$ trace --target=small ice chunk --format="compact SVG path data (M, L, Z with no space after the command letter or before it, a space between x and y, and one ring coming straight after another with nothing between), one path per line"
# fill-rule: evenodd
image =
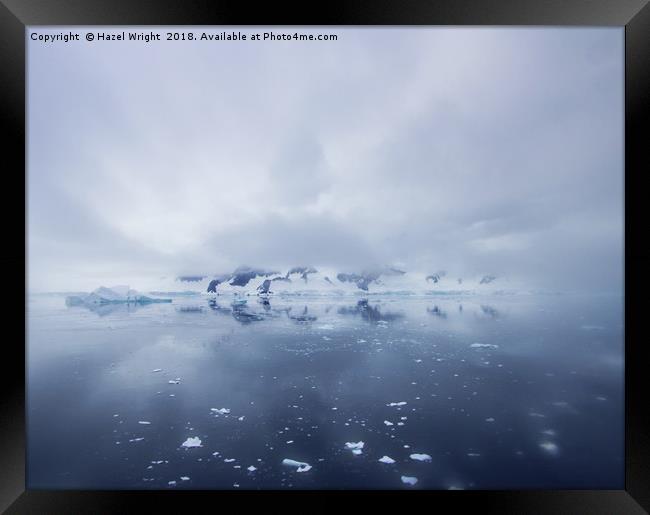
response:
M223 460L225 461L223 462L230 463L236 461L236 459L232 458L228 458Z
M486 418L485 421L488 422L493 422L496 420L492 417L488 417L490 418Z
M138 421L138 424L145 425L149 425L152 423L148 421Z
M399 401L401 402L392 402L386 405L390 407L397 406L402 406L407 404L407 402L403 401Z
M129 442L135 442L144 440L144 437L140 437L138 438L130 439Z
M180 380L169 380L168 383L171 384L180 384Z
M168 484L170 486L174 486L176 485L176 481L169 481Z
M392 426L395 425L391 422L387 420L384 420L384 424L387 426Z
M362 450L360 449L353 449L352 452L354 455L358 455L362 454Z
M423 454L415 453L410 455L410 458L414 460L421 461L431 461L432 459L430 455L427 454Z
M288 444L291 444L295 442L292 440L290 440L285 442Z
M407 476L401 476L401 481L405 484L412 485L412 486L416 484L418 481L419 480L415 477Z
M552 442L546 441L539 444L540 447L547 452L554 455L558 453L559 449L557 445Z
M283 459L282 464L286 466L288 466L297 467L296 471L299 472L305 472L309 471L312 467L308 463L296 461L291 459Z
M243 421L245 417L243 416L242 416L238 417L239 422L240 421Z
M152 371L152 372L157 373L155 372L160 372L163 370L159 368L157 368Z
M190 480L190 477L184 476L183 476L179 478L183 481L187 481Z
M215 408L211 408L211 410L213 413L220 414L228 414L230 413L230 409L224 408L218 408L220 409Z
M186 441L181 444L181 446L187 448L202 447L200 438L196 437L189 437Z
M346 445L346 448L351 450L356 449L363 449L364 445L364 442L362 441L358 441L360 442L346 442L345 447Z
M253 472L258 469L254 466L252 465L246 468L249 472Z
M395 462L395 460L394 460L388 456L385 455L377 461L388 464L394 464Z
M469 346L472 348L482 348L497 349L499 345L491 344L474 343Z

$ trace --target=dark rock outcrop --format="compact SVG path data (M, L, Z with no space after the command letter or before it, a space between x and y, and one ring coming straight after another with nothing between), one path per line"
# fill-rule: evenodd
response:
M240 267L233 272L231 280L229 283L232 286L245 286L253 279L259 276L264 277L278 274L278 271L271 271L260 269L254 269L250 267Z
M188 275L186 276L181 276L177 277L177 280L183 282L199 282L206 278L208 276L196 275L197 276L192 275Z
M294 274L300 274L302 278L305 282L308 282L308 275L313 274L319 272L315 268L311 267L292 267L287 273L285 277L287 279Z
M496 276L492 275L486 275L480 280L480 284L488 284L492 282L496 279Z
M440 271L438 272L433 274L426 277L427 282L431 281L435 284L439 282L440 281L442 277L446 276L446 272L444 271Z

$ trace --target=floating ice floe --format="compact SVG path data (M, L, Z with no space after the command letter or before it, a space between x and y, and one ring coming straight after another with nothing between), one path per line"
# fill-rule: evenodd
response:
M542 449L550 454L554 455L558 453L559 449L557 445L555 443L546 441L539 444L539 445Z
M228 463L236 461L237 460L233 458L227 459L229 458L225 459L224 458L224 462Z
M291 459L283 459L282 464L286 466L297 467L296 472L306 472L308 471L313 467L307 463L303 462L296 461Z
M144 440L144 437L140 437L138 438L130 439L129 442L135 442Z
M387 426L392 426L395 425L391 422L387 420L383 420L385 421L383 423Z
M187 481L190 480L190 477L184 476L183 476L179 478L183 481Z
M182 447L189 448L202 447L201 441L200 438L196 437L189 437L186 441L181 444Z
M378 461L387 464L394 464L395 462L395 460L394 460L388 456L384 455L382 458L378 459Z
M403 401L399 401L401 402L392 402L386 405L390 407L398 406L402 406L407 404L407 402Z
M171 384L180 384L180 379L175 379L177 380L169 380L168 383Z
M220 409L215 408L211 408L210 411L217 414L228 414L230 413L230 409L224 408L218 408Z
M407 476L401 476L401 480L404 484L415 485L418 481L419 480L415 477Z
M421 461L431 461L432 459L430 455L427 454L423 454L415 453L410 455L410 458L414 460Z
M253 472L258 469L256 467L251 465L252 466L247 467L247 469L249 472Z
M350 450L362 450L364 446L364 442L362 441L358 441L360 442L346 442L345 447Z
M138 424L145 425L149 425L152 423L148 421L138 421Z
M470 348L482 348L497 349L499 345L491 344L474 343L470 345Z
M170 486L174 486L176 485L176 481L169 481L168 484Z
M163 370L159 368L156 369L155 369L151 372L157 373L155 372L160 372Z
M488 417L490 418L486 418L485 421L488 422L493 422L496 420L492 417Z

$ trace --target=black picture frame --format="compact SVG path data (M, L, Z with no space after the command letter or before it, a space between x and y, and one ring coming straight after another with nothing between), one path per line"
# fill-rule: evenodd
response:
M643 122L650 106L650 7L647 0L413 0L390 3L386 0L329 1L310 6L290 7L272 1L253 6L247 2L195 0L0 0L0 104L3 126L3 200L0 204L5 232L10 229L14 238L6 239L2 258L4 277L13 281L2 299L4 321L17 325L24 314L14 292L25 291L23 308L28 306L24 283L28 256L25 236L27 219L22 229L15 221L17 208L9 199L24 199L23 212L27 216L25 182L25 27L37 25L466 25L625 26L625 272L626 470L625 489L616 491L498 491L362 492L363 500L401 507L414 496L435 510L444 505L456 510L471 509L508 513L643 513L650 510L650 472L649 412L644 392L648 391L647 355L643 329L643 294L647 290L650 259L645 219L644 152L648 138ZM30 491L25 489L25 339L21 339L26 323L16 337L6 337L2 350L3 384L0 390L0 509L10 513L78 513L131 512L141 506L149 512L162 508L187 513L190 501L201 500L210 511L223 508L223 502L237 506L252 492L118 492ZM337 508L349 499L353 492L321 492L318 505L312 504L314 492L292 492L290 499L283 498L277 509ZM270 511L277 498L276 492L259 492L251 497L267 504L263 511ZM8 379L8 371L18 372Z

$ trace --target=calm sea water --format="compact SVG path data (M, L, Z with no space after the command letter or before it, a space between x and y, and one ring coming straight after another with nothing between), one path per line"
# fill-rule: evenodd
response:
M141 306L67 307L62 295L31 295L28 304L28 487L35 489L324 489L531 489L621 489L624 484L624 413L623 302L620 296L543 295L535 296L449 297L370 296L366 298L273 298L267 303L251 296L245 306L230 306L231 298L175 297L173 303ZM311 465L307 471L282 463L285 458ZM345 444L364 444L357 455ZM387 455L394 463L377 461Z

